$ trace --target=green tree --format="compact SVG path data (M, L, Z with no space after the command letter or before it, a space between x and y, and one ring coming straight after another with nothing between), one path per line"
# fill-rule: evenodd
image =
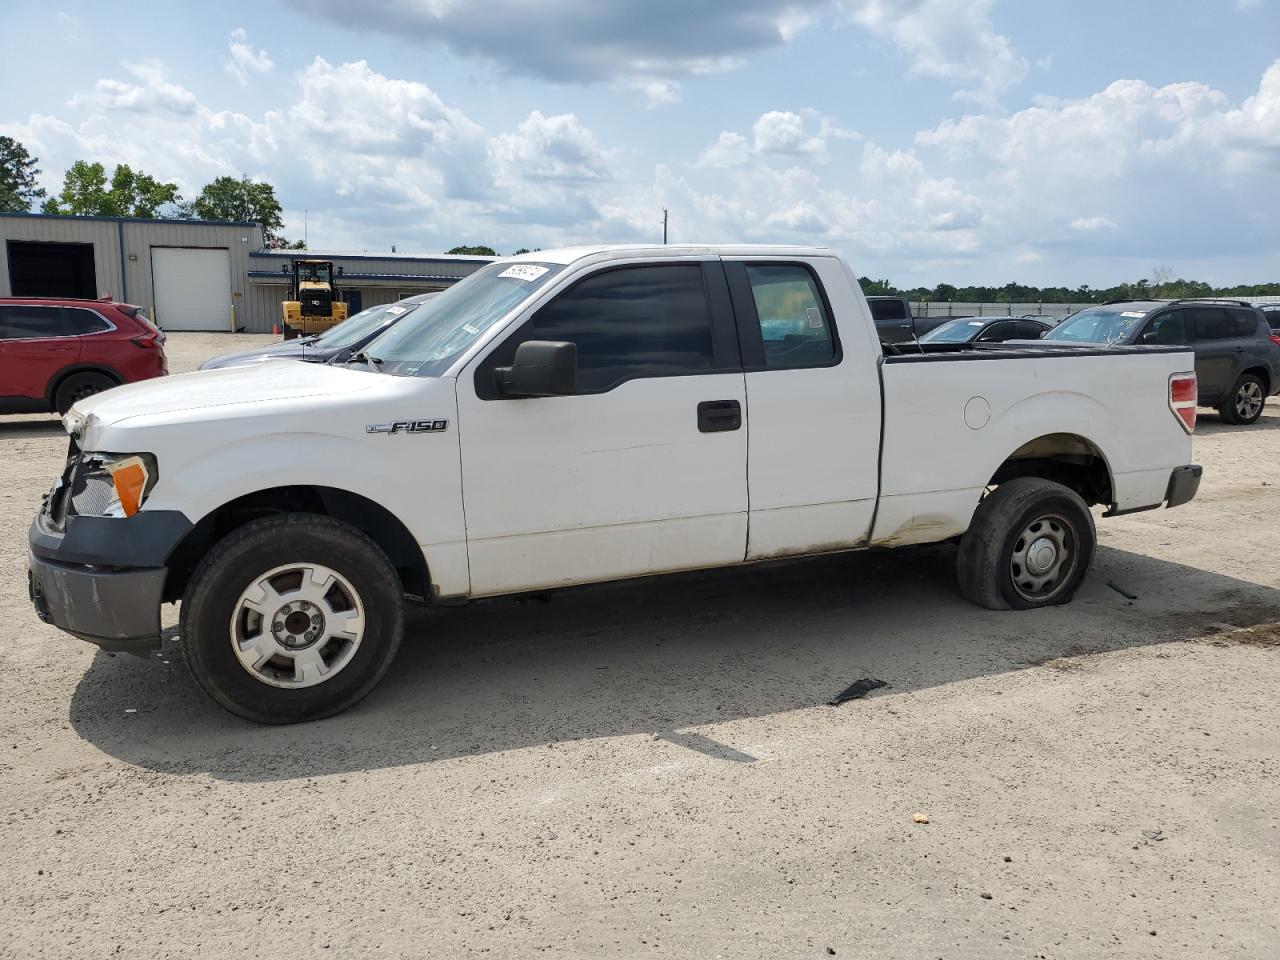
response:
M37 166L38 158L32 157L22 143L10 137L0 135L0 212L28 212L34 202L44 197L47 191L37 185L36 178L40 172Z
M492 247L476 245L477 246L457 246L445 252L450 255L493 256L497 256L496 252Z
M65 173L63 187L57 198L49 198L42 207L43 212L57 214L155 218L176 216L181 201L176 184L159 181L141 171L135 171L125 163L116 167L108 184L104 164L78 160Z
M283 225L283 212L272 185L266 182L252 180L246 175L238 179L230 176L219 177L203 187L200 193L190 205L190 211L199 219L258 223L265 229L269 239L279 241L279 245L288 245L278 233Z

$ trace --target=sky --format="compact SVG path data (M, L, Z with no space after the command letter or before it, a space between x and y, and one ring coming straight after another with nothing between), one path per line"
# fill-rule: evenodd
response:
M1219 285L1280 280L1280 0L647 0L627 3L608 0L226 0L217 4L6 1L6 56L0 60L0 132L21 140L40 161L43 186L55 193L74 159L127 164L178 184L188 199L215 176L244 174L272 182L286 211L286 233L324 251L438 252L459 244L486 244L502 252L583 242L658 242L666 208L671 242L821 243L846 255L857 273L912 286L1020 283L1100 287L1151 276L1156 266Z

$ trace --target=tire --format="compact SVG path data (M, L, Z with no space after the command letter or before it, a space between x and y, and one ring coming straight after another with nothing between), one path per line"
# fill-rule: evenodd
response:
M1053 481L1026 477L1005 482L979 504L970 527L961 540L957 562L958 583L964 596L976 604L994 610L1037 608L1069 603L1090 569L1097 545L1093 517L1083 499L1071 489Z
M300 336L300 331L287 324L285 324L283 328L283 339L286 341L294 339Z
M1255 375L1246 373L1238 379L1227 399L1218 409L1219 416L1226 423L1236 425L1248 425L1256 422L1262 414L1266 398L1266 391L1261 379Z
M279 724L316 720L342 712L366 696L383 678L398 651L404 629L405 603L399 577L385 553L365 534L344 522L313 514L291 514L252 521L219 541L197 566L185 591L180 613L180 641L189 670L197 685L219 705L238 716L260 723Z
M105 374L94 372L83 372L70 375L59 385L54 395L54 408L59 415L65 415L76 402L116 386L117 382Z

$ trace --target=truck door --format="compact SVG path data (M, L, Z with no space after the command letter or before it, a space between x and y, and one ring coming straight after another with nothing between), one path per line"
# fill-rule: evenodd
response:
M463 485L472 594L480 596L742 562L747 545L747 445L745 384L723 271L714 257L607 266L580 279L520 321L493 350L469 366L457 382ZM570 341L578 348L578 393L572 397L508 398L497 389L493 368L510 364L518 344L531 340Z
M748 560L863 545L867 540L877 498L881 403L871 328L841 263L832 257L812 261L738 260L725 261L742 348L748 400L748 489L750 504Z

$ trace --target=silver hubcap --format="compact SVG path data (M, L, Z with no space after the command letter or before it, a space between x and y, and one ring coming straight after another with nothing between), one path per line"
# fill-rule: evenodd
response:
M231 643L236 656L243 667L258 680L276 687L301 688L313 686L330 679L350 663L363 638L365 625L363 603L349 580L330 568L315 564L293 564L275 568L256 578L240 596L233 613L230 628Z
M1258 415L1264 403L1261 386L1257 383L1251 381L1241 385L1237 393L1236 402L1236 412L1242 419L1250 419Z
M1043 601L1056 595L1066 584L1075 567L1074 540L1070 527L1062 517L1054 515L1037 518L1026 527L1015 542L1010 562L1010 571L1014 587L1020 595L1029 600Z

